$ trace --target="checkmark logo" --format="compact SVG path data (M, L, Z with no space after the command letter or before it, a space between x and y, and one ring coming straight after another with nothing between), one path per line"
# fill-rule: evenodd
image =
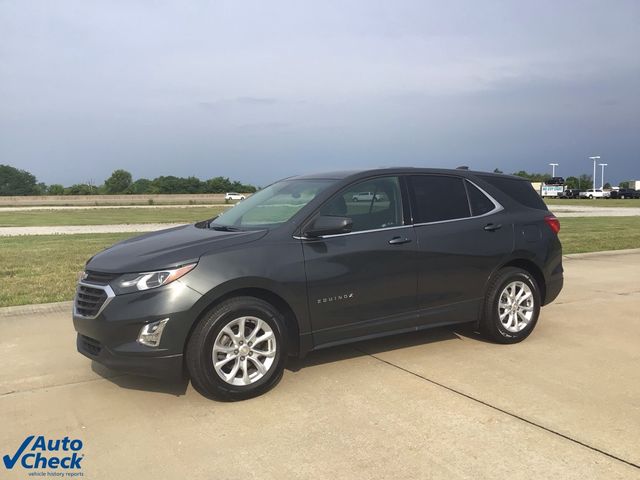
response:
M8 455L3 455L3 460L4 464L7 469L12 469L17 461L19 459L23 452L34 437L34 435L29 435L31 436L26 437L14 455L13 458Z

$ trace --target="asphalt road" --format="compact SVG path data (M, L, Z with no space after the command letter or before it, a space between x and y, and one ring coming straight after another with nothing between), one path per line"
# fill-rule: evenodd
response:
M399 336L314 353L302 362L292 362L281 383L265 396L239 403L219 403L204 399L189 386L158 382L105 371L76 353L68 305L0 309L0 382L1 454L13 454L28 434L78 438L84 442L83 478L323 479L484 479L640 479L640 251L629 253L576 255L566 260L566 288L555 303L544 308L537 330L521 345L503 346L484 342L465 329L441 329ZM1 478L27 478L27 471L16 467L12 471L1 470Z

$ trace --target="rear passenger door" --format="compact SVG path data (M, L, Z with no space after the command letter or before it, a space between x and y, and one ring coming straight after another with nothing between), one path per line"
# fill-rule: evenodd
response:
M513 249L513 230L501 205L473 183L460 177L445 175L412 175L409 180L412 214L418 245L417 263L418 267L418 278L417 295L419 308L440 310L453 314L452 321L475 320L489 274ZM435 315L434 321L447 320L441 315Z

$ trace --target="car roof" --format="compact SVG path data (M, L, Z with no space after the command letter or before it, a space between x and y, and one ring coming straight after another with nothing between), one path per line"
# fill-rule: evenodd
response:
M334 171L321 173L317 173L290 177L287 179L330 179L335 180L354 179L375 175L412 174L453 174L465 177L472 177L476 175L491 176L515 179L516 180L529 181L522 177L497 173L471 170L458 168L458 169L429 168L413 167L385 167L381 168L354 170Z

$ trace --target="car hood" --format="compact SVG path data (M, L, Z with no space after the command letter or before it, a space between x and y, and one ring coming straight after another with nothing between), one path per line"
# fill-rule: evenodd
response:
M202 224L191 224L158 231L139 236L122 241L97 254L87 262L86 269L94 271L110 273L123 273L152 271L176 266L197 261L204 254L208 252L255 241L265 236L268 230L231 232L211 230Z

